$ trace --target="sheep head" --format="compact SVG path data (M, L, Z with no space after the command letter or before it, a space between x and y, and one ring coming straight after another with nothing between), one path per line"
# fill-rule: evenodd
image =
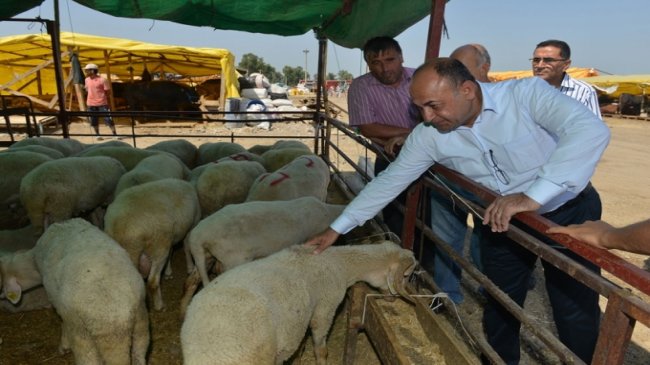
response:
M412 252L412 251L401 248L397 248L397 252L394 253L394 257L392 258L386 278L388 287L391 294L395 295L399 295L411 304L415 304L410 295L406 290L404 283L414 270L417 263Z

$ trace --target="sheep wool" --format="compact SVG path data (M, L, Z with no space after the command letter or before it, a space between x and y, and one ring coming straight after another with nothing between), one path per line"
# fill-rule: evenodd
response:
M198 149L194 144L184 139L174 139L172 140L168 140L162 141L145 148L147 150L152 150L166 152L170 153L177 157L190 169L194 168L196 164Z
M160 288L160 279L162 271L168 259L173 244L183 241L186 235L200 219L200 207L195 189L190 183L182 180L167 178L132 187L123 191L108 207L104 219L105 232L126 249L132 262L147 279L147 289L149 298L153 301L153 305L156 310L161 310L164 305Z
M184 365L209 364L279 364L291 357L299 346L309 327L312 336L317 364L325 364L327 356L326 337L332 323L337 307L344 298L347 288L359 280L383 290L396 289L397 293L405 295L404 280L414 269L416 262L411 251L401 248L390 241L379 244L331 247L319 255L313 255L313 247L297 246L290 247L265 258L241 265L221 275L196 295L190 304L181 331L181 341Z
M191 173L188 168L174 155L166 153L161 153L147 157L142 160L131 170L125 173L120 179L115 190L115 195L119 195L125 189L145 183L166 178L173 178L182 180Z
M230 204L241 203L245 201L251 186L260 175L266 172L263 166L259 162L247 161L224 161L212 164L203 165L205 168L196 181L196 188L200 203L203 218Z
M144 285L140 276L131 263L125 250L98 228L78 217L49 227L32 250L19 253L23 259L23 275L39 275L46 292L62 321L61 350L72 349L76 364L146 364L146 355L149 343L149 331L148 314L146 310ZM13 282L26 282L21 278L14 278ZM9 294L9 299L13 298L16 294ZM32 286L41 284L33 281Z
M307 196L314 196L322 201L326 200L328 187L330 180L329 167L321 158L315 155L305 155L296 158L284 167L274 172L261 175L251 187L246 201L271 200L289 200Z
M40 232L50 224L56 222L60 222L85 212L91 211L100 206L107 204L112 200L114 191L118 181L125 171L120 162L110 157L98 156L94 157L68 157L46 162L33 169L22 179L20 187L20 199L36 232Z

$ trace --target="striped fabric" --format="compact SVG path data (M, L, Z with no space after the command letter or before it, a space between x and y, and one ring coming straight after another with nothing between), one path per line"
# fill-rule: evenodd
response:
M596 115L600 118L602 118L598 101L598 98L595 89L587 83L570 77L566 72L564 78L559 89L560 92L577 100L586 106Z
M410 98L409 87L414 68L404 68L404 75L398 88L381 84L370 72L353 80L348 91L349 126L356 126L376 123L402 127L412 129L418 124L419 113Z

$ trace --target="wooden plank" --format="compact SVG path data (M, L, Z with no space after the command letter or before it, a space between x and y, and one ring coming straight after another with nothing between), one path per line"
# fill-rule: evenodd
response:
M365 311L365 325L366 333L383 364L411 364L406 356L402 347L385 318L381 315L382 311L376 302L376 299L368 296Z
M351 365L354 364L357 340L359 332L362 327L362 320L364 297L368 290L363 288L365 285L361 283L357 283L350 288L347 293L348 297L347 304L348 311L347 326L345 337L345 345L343 363L347 365Z

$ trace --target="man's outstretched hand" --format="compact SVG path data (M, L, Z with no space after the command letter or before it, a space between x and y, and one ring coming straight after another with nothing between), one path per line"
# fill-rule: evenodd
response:
M314 254L318 254L322 252L332 245L338 238L341 235L329 227L326 230L315 236L307 240L304 244L306 246L315 246Z

